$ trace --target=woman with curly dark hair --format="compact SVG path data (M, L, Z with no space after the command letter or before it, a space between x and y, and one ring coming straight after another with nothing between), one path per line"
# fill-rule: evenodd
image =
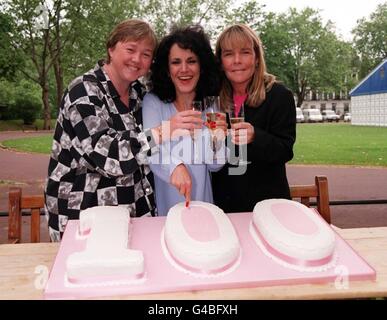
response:
M186 124L185 129L191 130L191 134L181 133L177 134L169 146L163 145L164 149L159 155L150 157L151 169L155 175L155 185L156 201L159 215L166 215L170 207L181 201L199 200L212 203L213 199L209 172L219 170L223 164L213 164L208 155L212 154L208 147L211 145L202 141L208 141L209 133L205 127L192 135L192 131L198 122L204 123L199 112L193 116L192 105L193 101L202 101L204 97L218 95L220 86L219 67L210 45L210 41L201 26L192 26L184 28L177 28L162 39L156 52L154 62L151 68L152 73L151 78L153 85L151 92L144 97L143 106L143 120L144 128L151 128L164 122L170 120L169 125L174 128L173 121L179 121ZM226 131L227 125L224 117L220 115L216 127ZM199 152L199 158L192 156L194 152Z

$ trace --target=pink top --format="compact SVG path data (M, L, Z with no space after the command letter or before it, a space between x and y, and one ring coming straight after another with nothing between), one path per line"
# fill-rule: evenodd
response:
M285 228L294 233L304 235L311 235L319 231L316 225L301 209L294 205L284 204L278 204L280 203L271 205L272 213Z
M235 117L239 112L240 108L247 98L247 94L243 94L245 95L233 95L233 97L235 108Z
M188 208L184 208L182 211L182 223L185 229L189 236L195 240L202 242L206 242L218 240L220 236L219 228L213 216L209 210L201 206L191 206Z

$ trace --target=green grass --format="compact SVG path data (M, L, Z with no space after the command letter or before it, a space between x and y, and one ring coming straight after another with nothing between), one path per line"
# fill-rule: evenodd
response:
M323 164L373 166L387 166L387 127L377 127L355 126L348 124L337 124L328 123L324 124L297 124L297 139L294 148L294 152L295 156L291 163L298 164Z
M52 134L48 134L50 135L38 136L40 137L22 138L2 141L2 145L6 147L14 149L21 151L33 152L37 153L50 154L53 138Z
M38 130L42 130L43 128L43 119L37 119L34 123L33 125L25 126L24 128L23 124L23 120L20 119L16 120L0 120L0 131L19 131L24 129L33 130L36 126ZM51 122L51 126L52 130L55 127L56 119L52 119Z
M294 148L294 159L289 163L296 164L315 164L338 165L380 166L387 167L387 127L372 127L352 126L349 124L338 123L340 124L327 123L325 124L297 124L297 139ZM39 137L3 141L2 144L8 147L24 151L35 152L49 154L52 146L52 134Z

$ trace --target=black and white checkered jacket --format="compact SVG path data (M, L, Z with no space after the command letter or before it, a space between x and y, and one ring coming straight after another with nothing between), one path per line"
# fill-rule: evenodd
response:
M141 101L146 92L144 87L139 81L133 82L130 91L129 108L122 103L118 94L112 83L102 68L103 61L99 61L94 69L73 80L65 92L62 100L55 130L45 192L45 209L49 227L50 236L53 241L59 241L69 219L78 219L80 210L95 206L110 205L124 205L129 209L131 216L156 215L157 211L155 205L153 189L153 176L147 164L147 156L156 151L157 147L142 129Z

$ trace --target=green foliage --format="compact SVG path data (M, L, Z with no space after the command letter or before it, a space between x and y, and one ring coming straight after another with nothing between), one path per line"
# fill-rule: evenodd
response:
M186 26L192 24L200 24L206 28L206 32L211 36L215 36L219 31L219 26L224 26L224 21L228 11L234 0L148 0L143 2L139 13L142 18L152 23L153 26L158 37L161 37L168 33L173 26Z
M15 25L13 20L11 16L5 13L0 12L0 77L10 79L15 76L16 70L21 67L23 63L21 58L17 55L10 55L12 39L12 35L15 29Z
M23 119L25 124L32 124L36 118L40 116L42 105L39 87L30 81L23 79L17 83L4 80L0 80L0 105L5 107L0 109L0 119L4 120L13 119Z
M15 97L14 93L14 89L11 83L11 82L8 81L4 79L0 79L0 119L3 120L13 119L14 118L12 106L14 105Z
M59 36L62 41L61 51L59 53L65 72L64 77L65 86L74 78L94 67L96 63L96 61L106 56L105 44L109 34L115 25L124 20L130 18L139 17L139 11L140 1L130 0L132 1L122 0L109 1L103 0L84 0L82 1L74 0L63 1L63 9L65 13L62 19L62 24Z
M273 73L290 88L297 95L298 105L302 105L305 95L310 91L346 91L348 87L348 76L351 72L350 66L352 50L350 45L338 39L333 30L333 26L330 21L326 25L321 24L322 19L318 11L308 8L298 11L291 7L288 12L279 15L271 14L267 15L260 31L265 50L266 59L269 72Z
M385 58L387 58L387 1L383 4L378 5L376 11L372 13L368 19L364 18L359 21L357 27L353 30L354 36L355 46L361 59L360 79L364 77Z
M25 125L29 125L33 124L35 120L39 117L42 110L42 104L41 99L39 93L39 89L35 85L35 90L29 81L22 80L15 89L15 101L14 106L15 114L17 119L23 119Z
M13 119L23 119L26 124L32 124L36 118L41 116L42 103L40 89L35 83L25 79L15 82L8 81L3 79L4 80L0 80L0 106L4 106L0 110L0 119L4 120Z

